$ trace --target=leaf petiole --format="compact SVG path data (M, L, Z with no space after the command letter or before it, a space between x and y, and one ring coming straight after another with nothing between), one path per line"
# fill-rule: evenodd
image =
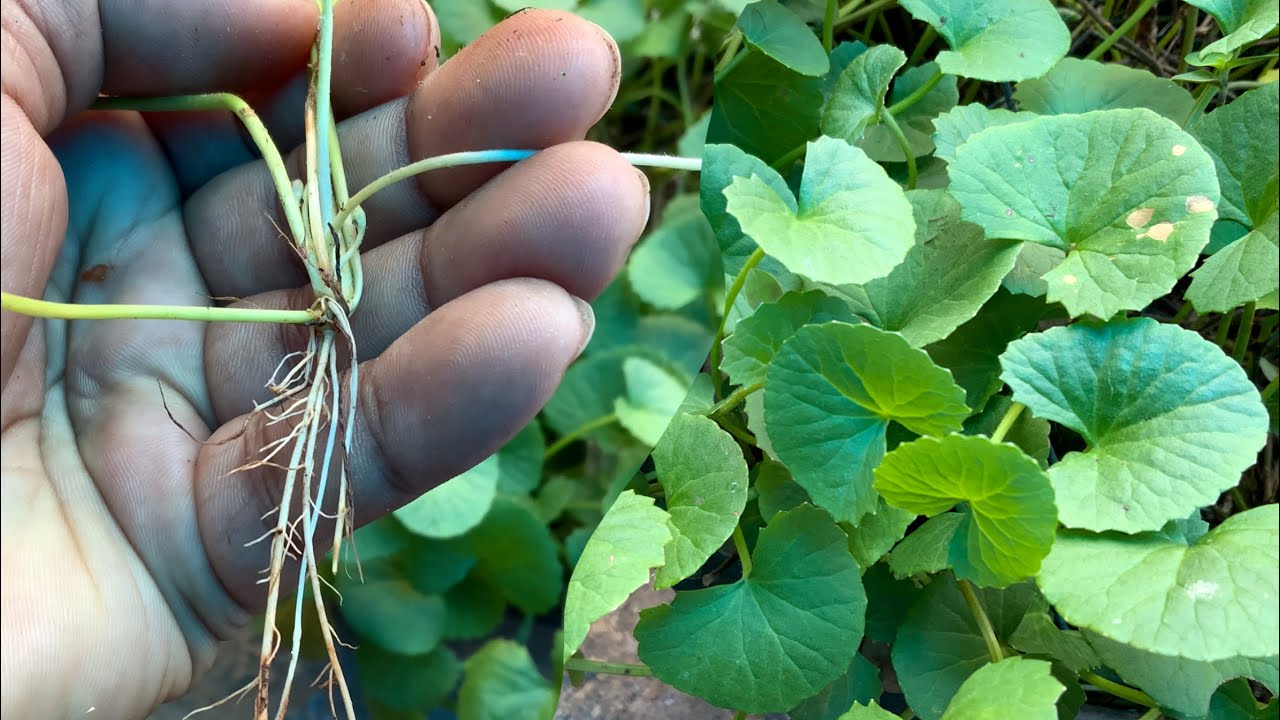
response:
M1003 659L1003 653L993 627L972 585L968 580L959 579L958 586L978 626L992 660L997 663Z
M606 674L635 677L653 677L653 671L644 664L631 664L596 661L578 657L573 657L566 660L564 664L564 671L588 672L600 674Z

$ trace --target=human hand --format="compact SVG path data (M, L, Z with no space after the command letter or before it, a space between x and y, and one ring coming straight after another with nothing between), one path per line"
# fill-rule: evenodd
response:
M436 70L436 21L420 0L343 0L336 15L334 99L352 189L422 156L493 147L552 148L505 171L499 166L458 167L394 187L366 202L365 297L353 318L363 391L349 464L357 525L373 520L486 457L537 413L589 337L594 323L586 305L618 271L647 220L647 182L617 152L580 141L613 100L619 75L617 48L598 28L566 14L532 11L513 16ZM278 362L307 339L300 327L155 321L32 321L4 312L1 381L3 717L139 717L186 690L225 638L261 609L269 543L245 546L272 527L283 474L267 467L230 475L281 431L247 415ZM256 99L278 144L286 148L300 141L305 64L318 17L312 0L232 2L4 2L0 278L8 293L86 303L207 304L210 296L236 296L257 307L308 307L313 297L300 265L277 230L280 207L264 164L251 158L238 128L228 116L82 112L99 93L148 97L231 89Z

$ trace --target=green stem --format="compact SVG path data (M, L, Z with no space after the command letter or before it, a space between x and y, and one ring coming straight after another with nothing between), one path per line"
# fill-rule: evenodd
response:
M998 425L989 438L994 442L998 443L1002 442L1015 423L1022 412L1026 407L1022 404L1014 401L1008 409Z
M928 25L920 37L907 62L907 67L913 67L917 65L933 42L937 36L936 30L932 25Z
M101 110L127 110L143 112L192 111L209 111L222 110L229 111L236 115L247 130L262 156L282 203L286 222L295 241L301 241L303 234L303 223L300 208L293 200L294 195L289 174L283 159L261 119L243 99L231 93L214 93L197 95L150 98L135 98L119 97L99 98L91 107Z
M1220 347L1225 349L1231 326L1234 315L1229 312L1220 317L1218 328L1215 339L1215 343Z
M180 320L207 322L229 322L307 324L318 323L322 318L310 310L270 310L254 308L109 304L82 304L53 302L19 296L0 291L0 306L9 311L33 317L72 320L135 320L139 319Z
M993 627L978 598L971 583L967 580L958 580L959 588L978 626L993 662L1000 662L1003 658L1003 653Z
M908 707L901 712L898 716L902 720L914 720L917 716L913 709Z
M331 159L329 142L330 125L333 121L330 99L331 83L331 62L333 50L333 28L334 0L321 0L321 14L317 41L316 92L316 121L317 159L322 228L328 228L336 211L334 200Z
M1089 60L1097 60L1118 41L1129 33L1156 4L1158 0L1144 0L1138 8L1098 46L1093 49L1085 58Z
M1232 487L1229 492L1237 512L1243 512L1251 508L1239 487Z
M729 315L750 271L764 259L765 253L763 249L758 248L749 256L728 290L725 299L724 309L713 342L710 353L710 361L712 372L713 389L718 389L723 378L720 368L723 352L721 346L725 336L725 329Z
M858 9L852 11L847 14L842 13L837 20L836 26L839 27L855 22L874 13L895 5L898 0L878 0ZM850 8L855 7L855 4L850 4Z
M537 154L538 150L506 149L456 152L424 159L397 169L373 181L352 196L343 206L334 218L333 225L340 227L357 207L381 190L419 174L437 170L469 165L517 162ZM656 154L634 153L621 153L622 157L633 166L662 168L686 171L701 171L702 158L689 158Z
M780 173L784 171L788 168L797 160L804 156L807 150L808 142L806 141L785 154L771 165L772 168Z
M1199 17L1198 10L1195 6L1187 5L1185 9L1185 15L1177 73L1187 72L1188 65L1186 57L1194 51L1194 47Z
M939 69L923 84L909 95L898 102L891 105L888 109L889 113L895 116L899 115L907 109L911 107L924 97L942 80L944 73Z
M916 188L917 178L917 171L916 160L905 135L897 123L889 109L882 107L880 113L881 121L892 133L905 157L907 165L907 189L912 190Z
M742 429L728 417L723 417L719 419L719 423L722 428L742 444L751 447L758 447L758 442L757 438L745 430Z
M1144 692L1107 679L1092 672L1087 671L1080 673L1081 679L1093 685L1104 692L1129 701L1135 704L1150 708L1158 708L1158 703Z
M1189 317L1193 309L1191 302L1184 302L1182 306L1175 314L1170 321L1172 324L1179 325Z
M585 423L559 438L545 449L543 457L544 462L580 438L593 431L610 425L618 421L618 415L611 413L610 414L598 417Z
M838 0L828 0L825 11L822 32L822 39L824 50L827 54L831 53L834 42L834 27L837 11Z
M1243 362L1252 334L1256 311L1256 302L1249 302L1244 306L1235 341L1232 357L1238 362Z
M1189 128L1195 121L1203 115L1206 109L1216 96L1218 89L1218 83L1210 82L1205 82L1197 91L1195 95L1195 104L1185 120L1181 123L1181 127L1185 129Z
M733 716L733 720L745 720L747 716L745 710L736 710Z
M742 402L746 397L763 388L763 383L759 382L749 386L741 387L735 391L721 402L716 404L706 412L706 416L712 419L715 419L732 409Z
M745 581L750 575L752 570L752 560L747 545L744 534L740 524L735 526L732 537L742 568L742 577Z
M735 26L731 31L725 42L725 48L724 53L719 60L713 70L713 77L717 80L721 78L730 64L734 62L743 43L744 38L739 28Z
M1159 708L1151 708L1137 720L1160 720L1163 716Z
M571 657L564 662L564 670L571 671L586 672L634 677L653 677L653 671L645 665L607 662L590 660L585 658Z

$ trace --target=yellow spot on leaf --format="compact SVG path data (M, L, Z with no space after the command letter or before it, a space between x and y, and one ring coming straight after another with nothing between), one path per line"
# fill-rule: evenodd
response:
M1187 150L1186 146L1179 144L1175 144L1172 149L1172 154L1175 156L1182 156Z
M1211 199L1203 195L1190 195L1186 200L1186 208L1188 212L1195 213L1208 212L1214 210L1215 204Z
M1149 207L1145 207L1134 210L1126 218L1126 224L1132 228L1140 228L1145 226L1150 220L1154 213L1154 208Z

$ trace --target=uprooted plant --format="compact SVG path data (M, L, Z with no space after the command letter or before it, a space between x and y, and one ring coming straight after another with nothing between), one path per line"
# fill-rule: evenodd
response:
M80 305L51 302L3 293L3 309L29 316L73 320L145 319L298 324L311 329L305 349L286 356L266 383L273 397L256 405L253 414L290 430L264 447L236 471L262 467L277 468L285 478L273 528L250 544L270 539L270 563L263 581L267 585L266 611L257 678L233 697L256 691L255 717L265 720L270 714L271 673L286 637L280 621L282 590L297 592L289 635L290 655L274 717L284 718L294 681L303 633L304 595L312 600L329 663L327 686L338 694L345 717L354 720L357 714L335 649L340 640L327 618L319 560L330 550L335 574L342 559L343 538L353 530L351 490L345 459L352 442L357 395L360 391L358 355L350 321L362 298L361 246L367 227L362 203L380 190L424 172L465 165L516 162L534 155L536 150L508 149L462 152L425 159L389 173L353 194L349 192L330 95L335 0L319 0L320 20L311 56L309 84L304 108L305 171L302 179L291 179L281 154L260 118L245 100L228 93L162 98L100 98L95 109L142 111L230 111L241 121L261 153L278 194L286 227L279 229L305 269L315 299L307 309L283 310L220 306ZM701 160L655 155L623 154L632 165L699 170ZM321 518L334 521L333 537L322 545L316 537ZM338 484L334 507L323 507L331 483ZM285 571L293 561L299 566L293 584L286 584Z

